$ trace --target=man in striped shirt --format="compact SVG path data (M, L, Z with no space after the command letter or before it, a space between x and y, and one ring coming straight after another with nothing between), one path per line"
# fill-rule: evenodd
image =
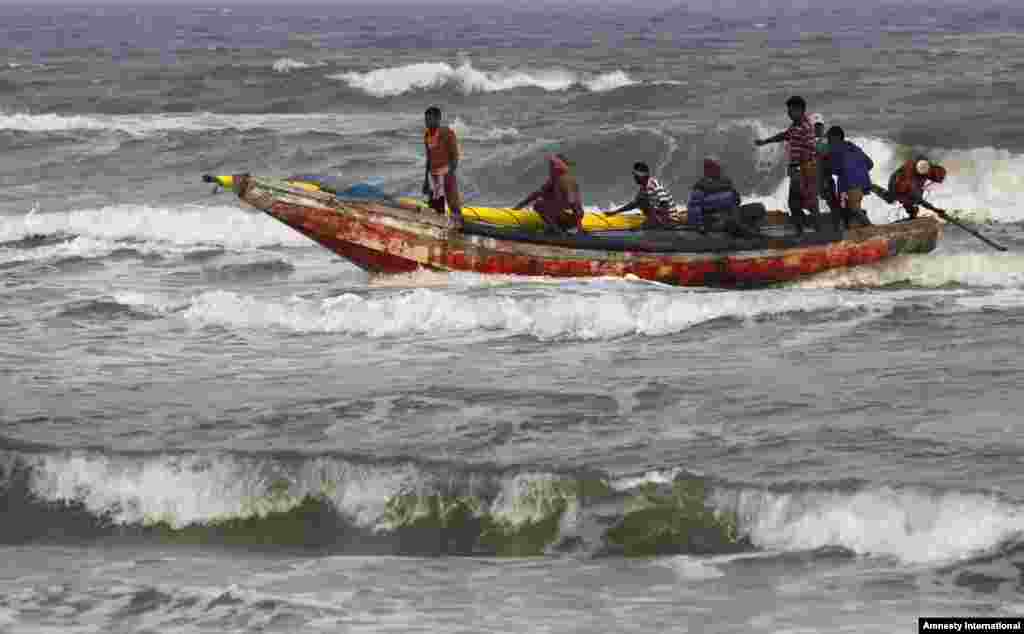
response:
M814 127L806 113L806 102L802 97L792 96L786 103L792 125L786 130L766 139L759 139L754 142L757 146L785 141L788 147L788 173L790 180L788 202L794 224L798 234L802 234L805 226L812 226L820 232L818 195L817 154ZM804 214L806 208L811 214L810 223Z
M639 208L645 215L644 229L667 229L672 228L677 224L671 215L675 212L676 204L671 194L660 182L650 175L650 169L645 162L636 162L633 167L633 174L634 180L639 187L637 194L633 201L617 209L607 212L606 215L613 215Z

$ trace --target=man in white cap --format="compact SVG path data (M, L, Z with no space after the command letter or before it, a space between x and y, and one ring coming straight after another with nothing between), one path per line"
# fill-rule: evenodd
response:
M916 218L919 210L918 206L923 200L924 194L930 183L943 183L947 171L940 165L931 161L924 156L919 156L914 159L906 161L902 166L892 173L888 182L888 191L877 188L872 188L889 203L897 202L902 205L911 219Z

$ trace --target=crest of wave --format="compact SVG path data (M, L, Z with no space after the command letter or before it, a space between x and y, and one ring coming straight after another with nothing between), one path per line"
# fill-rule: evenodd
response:
M352 72L328 76L343 81L352 87L378 97L392 97L416 90L423 90L451 86L466 94L510 90L519 88L536 87L550 92L566 90L575 85L580 85L594 92L608 91L635 83L622 70L590 77L581 77L576 73L558 69L530 72L509 70L503 71L482 71L473 67L469 61L455 67L443 62L425 62L414 64L380 69L363 73Z
M53 235L64 234L82 236L93 239L120 240L126 239L152 241L181 245L215 244L230 248L249 248L282 245L304 246L312 243L307 238L262 214L249 213L235 206L212 206L154 207L143 205L117 205L100 208L54 213L30 213L23 216L0 216L0 241L13 241L33 235Z

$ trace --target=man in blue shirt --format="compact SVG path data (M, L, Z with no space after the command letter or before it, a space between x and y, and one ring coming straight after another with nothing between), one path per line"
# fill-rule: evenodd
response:
M871 189L870 171L874 166L873 162L859 146L845 140L845 131L840 126L832 126L827 133L829 153L828 158L829 169L837 178L837 188L840 198L842 219L847 228L853 225L867 225L871 224L862 208L862 199Z

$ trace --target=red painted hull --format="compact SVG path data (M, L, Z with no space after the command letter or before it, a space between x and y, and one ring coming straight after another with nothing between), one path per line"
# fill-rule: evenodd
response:
M680 285L701 286L754 286L787 281L831 269L872 263L897 254L930 252L941 235L941 225L933 218L921 218L904 223L866 227L849 231L842 240L817 245L719 253L612 251L573 248L475 235L453 234L445 229L444 218L374 201L340 201L327 193L295 190L280 181L242 176L235 177L235 188L240 198L364 269L376 273L406 273L422 267L437 270L556 277L635 276L639 278Z

